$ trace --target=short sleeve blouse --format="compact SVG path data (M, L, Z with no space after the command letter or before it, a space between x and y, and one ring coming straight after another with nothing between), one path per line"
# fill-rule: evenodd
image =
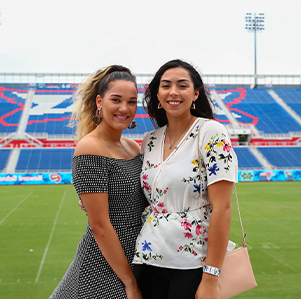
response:
M207 186L222 180L237 182L237 159L232 147L226 128L216 121L198 117L173 152L163 161L163 149L166 130L166 126L147 134L143 141L141 151L143 158L142 172L140 178L142 187L149 203L143 215L144 223L140 234L137 239L134 263L143 263L167 268L188 269L199 268L201 265L202 253L206 256L207 248L209 222L212 210L209 203ZM200 198L200 190L202 190L202 204ZM202 241L205 244L202 252Z

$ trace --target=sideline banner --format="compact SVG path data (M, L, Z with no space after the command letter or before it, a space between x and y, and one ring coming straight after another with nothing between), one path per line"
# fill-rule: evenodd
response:
M25 173L3 174L0 173L0 185L26 185L49 184L55 185L62 184L72 184L72 176L71 172L67 172L63 173ZM301 181L301 170L244 170L242 171L238 171L238 182L250 182L273 181Z
M24 173L4 174L0 174L0 185L25 185L48 184L72 184L72 177L71 172L67 173Z
M242 171L238 171L238 181L241 182L250 182L271 181L301 181L301 170L246 170Z

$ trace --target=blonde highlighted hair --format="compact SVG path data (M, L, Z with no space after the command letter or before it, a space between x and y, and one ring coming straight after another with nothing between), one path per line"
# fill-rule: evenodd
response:
M118 65L114 65L101 69L92 74L82 83L79 86L73 97L74 101L74 107L68 127L76 127L75 138L76 143L86 135L95 129L96 125L92 122L92 118L95 114L97 109L96 103L96 99L97 95L104 96L109 87L109 84L114 81L119 80L129 81L134 83L137 89L136 79L129 69L123 66Z

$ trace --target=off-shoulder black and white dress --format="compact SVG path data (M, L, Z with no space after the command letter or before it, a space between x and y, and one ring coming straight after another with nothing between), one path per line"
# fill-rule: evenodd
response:
M139 179L142 162L139 156L133 158L128 160L89 155L80 155L73 158L72 165L72 171L73 181L77 194L86 193L97 193L99 192L108 193L109 203L109 212L110 220L117 233L127 259L135 274L137 274L136 266L132 264L135 246L135 240L142 226L141 215L147 203L141 188ZM68 299L79 298L126 299L125 289L123 284L109 265L100 250L92 234L89 223L87 229L80 242L76 251L75 257L62 279L50 298Z

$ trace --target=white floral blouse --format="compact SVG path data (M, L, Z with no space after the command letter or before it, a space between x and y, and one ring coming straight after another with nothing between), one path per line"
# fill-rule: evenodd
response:
M201 267L202 253L202 241L204 245L203 252L205 257L207 252L208 230L210 218L212 210L208 198L207 187L211 184L221 180L237 182L237 159L231 145L227 130L223 125L213 120L198 118L194 122L186 134L171 154L163 162L163 148L166 130L166 126L160 128L147 134L142 143L141 152L143 163L141 177L141 184L150 205L145 210L142 216L144 224L136 242L136 248L133 263L143 263L166 268L191 269ZM201 131L199 149L201 156L199 160L197 146L199 129ZM200 194L201 188L203 200L201 205ZM201 174L201 185L199 172ZM201 164L201 171L198 170Z

